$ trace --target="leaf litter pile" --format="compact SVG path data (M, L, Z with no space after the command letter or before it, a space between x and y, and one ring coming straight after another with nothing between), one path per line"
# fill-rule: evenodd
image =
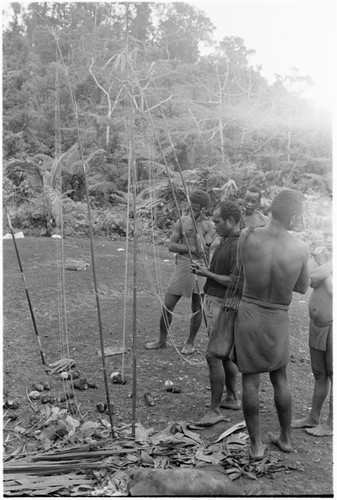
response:
M115 438L111 438L111 425L101 414L96 421L88 421L65 409L49 403L35 409L35 417L29 430L18 425L11 429L5 428L4 446L7 451L11 440L20 444L15 450L4 454L3 496L133 496L129 489L130 480L135 470L180 470L193 469L207 465L220 467L227 477L233 481L243 475L253 480L263 476L271 477L275 474L289 470L280 459L266 458L260 461L252 461L248 454L248 434L244 432L245 426L244 422L239 423L226 430L212 443L206 444L196 431L201 427L181 421L169 424L165 429L159 432L143 427L139 422L135 426L135 433L132 433L131 424L115 427Z

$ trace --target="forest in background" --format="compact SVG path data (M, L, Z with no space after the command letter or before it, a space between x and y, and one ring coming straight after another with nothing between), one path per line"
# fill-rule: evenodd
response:
M272 85L262 76L260 67L252 66L249 59L254 50L246 47L243 38L226 37L216 43L213 37L215 27L203 12L186 3L49 2L25 4L12 3L9 8L11 15L3 34L3 193L14 227L29 234L50 234L62 223L65 235L88 235L86 186L93 211L94 232L105 236L124 235L126 230L126 206L130 196L130 164L135 165L137 173L137 205L140 216L152 226L165 231L176 216L172 191L174 187L178 201L185 200L181 172L189 189L199 187L208 190L215 203L223 194L239 198L249 184L259 185L267 202L281 187L299 189L315 209L332 196L332 119L301 96L312 80L295 69L288 75L278 75ZM207 56L200 52L201 44L209 46Z

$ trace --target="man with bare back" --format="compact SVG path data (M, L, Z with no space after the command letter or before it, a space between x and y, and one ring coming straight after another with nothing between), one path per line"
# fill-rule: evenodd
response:
M270 433L268 438L283 451L290 452L292 448L290 438L292 401L287 379L287 367L290 357L290 345L288 307L291 302L293 291L303 294L307 291L309 284L308 249L306 245L288 232L296 228L302 217L304 209L302 195L297 191L285 189L275 196L271 206L271 215L266 227L242 230L238 246L238 261L242 260L244 274L243 295L238 311L234 333L235 355L238 368L242 375L242 407L250 439L250 455L252 459L259 460L263 458L266 447L261 438L259 415L259 395L260 373L268 372L274 391L274 399L281 431L277 437Z
M333 400L332 396L333 364L333 350L332 345L333 325L332 298L332 224L329 220L323 230L323 234L325 242L325 248L321 248L314 256L316 263L310 274L310 285L313 289L309 301L309 314L310 318L309 335L309 345L312 371L315 379L311 410L308 416L302 419L295 420L291 423L293 428L305 428L306 432L315 436L331 436L333 433ZM321 410L329 392L329 384L330 386L330 394L328 418L326 422L320 422Z
M191 298L191 305L192 315L189 336L181 352L186 355L194 354L194 342L202 321L202 294L205 278L191 274L190 267L191 260L199 262L203 262L208 250L208 245L216 234L213 222L205 217L205 211L209 208L211 201L209 196L205 191L197 190L190 195L190 205L194 216L188 215L182 216L175 224L169 245L169 251L177 254L175 270L169 282L160 319L160 330L158 340L145 344L146 349L152 350L166 347L168 331L172 321L172 314L177 303L183 297Z

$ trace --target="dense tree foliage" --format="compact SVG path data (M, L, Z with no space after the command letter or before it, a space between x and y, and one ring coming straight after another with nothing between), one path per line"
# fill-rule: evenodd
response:
M203 12L186 3L108 2L55 2L49 3L11 4L11 18L3 33L3 154L5 165L7 194L25 196L34 189L31 180L32 163L38 169L43 164L50 165L65 152L77 150L77 156L70 162L60 162L59 170L63 173L62 190L66 197L80 202L84 197L82 162L88 160L88 186L91 194L99 204L112 203L126 195L131 145L134 151L140 187L150 178L160 182L179 171L193 170L195 179L210 190L232 179L243 189L248 183L255 182L268 194L269 187L273 185L295 187L307 193L331 194L331 126L328 118L319 114L312 105L301 97L301 90L312 82L295 72L270 84L248 60L252 52L241 38L227 37L216 44L212 39L214 27ZM202 55L199 49L201 42L209 44L212 49L208 55Z

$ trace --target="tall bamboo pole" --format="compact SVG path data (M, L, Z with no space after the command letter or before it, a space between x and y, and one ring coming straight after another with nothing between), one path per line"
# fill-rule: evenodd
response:
M111 436L115 438L115 434L112 415L113 413L113 409L110 402L110 398L106 367L105 356L102 319L97 282L97 276L95 262L95 257L93 241L92 223L90 202L86 171L86 163L85 163L79 126L76 100L71 87L69 76L57 38L44 18L43 18L54 38L57 47L67 80L72 107L73 109L79 149L83 171L89 223L89 234L93 279L97 310L99 331L100 343L102 359L102 366L105 389L111 429Z
M42 364L46 365L41 343L39 335L31 302L27 284L24 273L18 248L16 243L14 231L12 226L10 217L5 200L4 199L4 204L5 210L7 217L9 226L11 233L14 246L22 278L24 284L26 296L31 316L35 333L37 338Z
M131 106L130 114L131 116L131 125L130 129L131 131L129 147L130 147L129 158L131 169L133 196L133 210L134 232L134 242L133 263L134 267L133 272L133 317L132 340L132 371L133 375L132 396L132 436L135 437L136 414L137 396L137 255L138 247L137 220L137 194L136 190L137 178L137 173L135 157L134 117L135 110L133 106Z

